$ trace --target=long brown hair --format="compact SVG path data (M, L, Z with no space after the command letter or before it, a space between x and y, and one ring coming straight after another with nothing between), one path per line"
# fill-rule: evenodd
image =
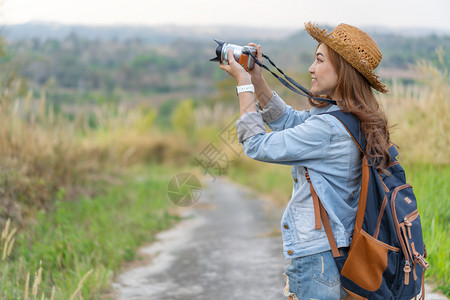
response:
M334 94L339 95L339 99L335 99L340 109L344 112L349 112L355 115L361 121L361 129L365 136L366 142L366 154L379 173L388 173L386 170L390 163L390 155L388 150L390 143L390 136L387 118L384 112L381 108L373 92L367 79L364 77L345 60L331 48L327 46L328 56L338 76L337 83ZM318 107L328 105L325 103L320 103L310 100L311 105Z

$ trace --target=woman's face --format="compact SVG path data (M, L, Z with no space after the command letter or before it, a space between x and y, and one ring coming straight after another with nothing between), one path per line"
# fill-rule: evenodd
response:
M327 95L333 97L333 93L337 85L338 76L329 59L328 54L328 46L322 42L317 49L315 55L314 63L310 66L309 71L311 74L311 93L315 95Z

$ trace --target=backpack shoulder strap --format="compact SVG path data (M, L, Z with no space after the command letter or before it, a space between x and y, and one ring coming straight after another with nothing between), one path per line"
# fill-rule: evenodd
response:
M369 192L370 187L378 177L374 175L374 168L369 166L369 162L365 151L366 147L366 142L364 134L361 129L360 121L357 117L350 113L345 113L339 110L331 112L328 112L328 114L332 115L338 119L344 126L346 130L347 130L358 147L363 154L361 187L360 191L359 202L355 222L354 237L354 241L362 228L367 202L367 199Z
M364 135L361 130L359 119L350 113L345 113L339 110L325 113L334 116L341 122L363 154L364 156L362 164L362 174L361 187L358 207L355 221L354 240L355 240L362 226L366 207L367 196L369 187L370 175L370 169L364 149L365 149L366 143ZM334 257L340 256L337 247L326 212L319 199L313 199L313 202L319 202L319 209L317 209L317 205L315 205L315 210L316 220L319 215L323 223ZM311 182L309 180L312 195L316 194ZM308 170L307 172L307 178L309 177Z
M351 113L345 113L339 110L334 111L325 113L329 114L335 117L342 123L353 139L358 146L362 153L365 154L366 142L363 132L362 132L359 119Z

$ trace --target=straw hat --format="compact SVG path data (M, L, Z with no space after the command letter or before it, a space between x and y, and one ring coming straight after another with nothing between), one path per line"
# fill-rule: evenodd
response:
M361 74L366 78L374 89L383 93L388 93L388 89L386 87L381 81L379 77L374 72L374 70L378 65L381 60L382 55L375 41L365 32L353 26L341 23L328 34L326 29L321 30L310 22L305 24L306 31L318 42L323 42L344 58L349 63Z

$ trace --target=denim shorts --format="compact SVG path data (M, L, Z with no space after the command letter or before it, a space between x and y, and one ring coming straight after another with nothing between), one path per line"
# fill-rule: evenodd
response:
M287 280L286 286L283 294L290 300L335 300L343 299L347 294L341 286L340 280L340 276L338 271L331 251L327 251L316 254L292 259L290 263L285 269Z

